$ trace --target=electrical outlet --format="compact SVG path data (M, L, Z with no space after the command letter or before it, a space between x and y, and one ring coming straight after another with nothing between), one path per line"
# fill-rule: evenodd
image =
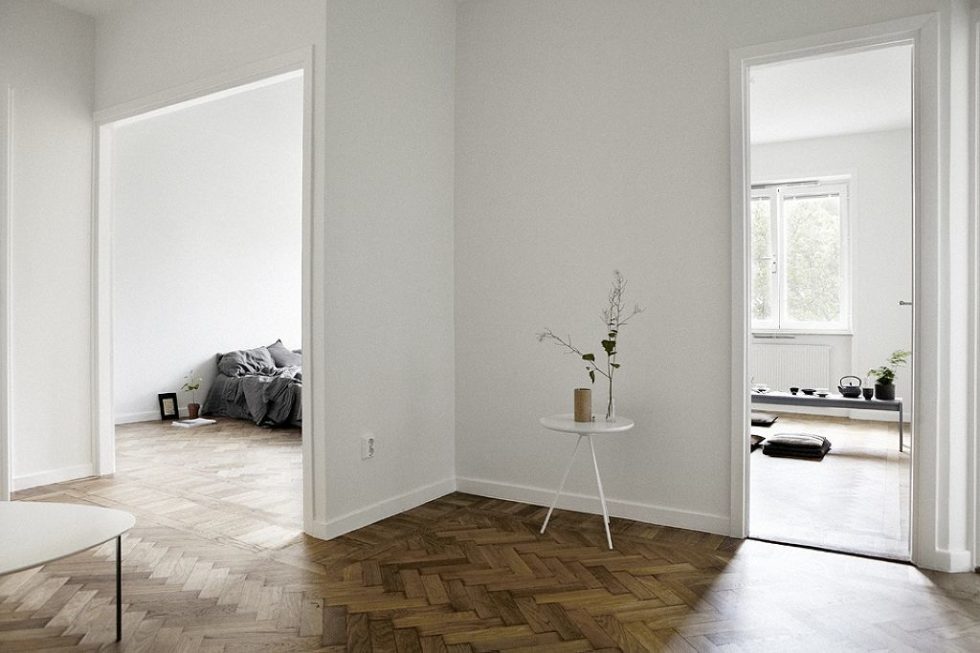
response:
M361 447L361 456L362 460L373 458L376 452L376 446L374 434L369 433L362 436Z

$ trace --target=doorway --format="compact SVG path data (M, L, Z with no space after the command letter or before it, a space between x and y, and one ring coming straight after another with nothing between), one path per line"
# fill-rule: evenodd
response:
M912 45L907 43L834 52L815 57L752 66L749 71L751 189L748 257L751 262L749 362L752 428L749 532L752 537L901 560L909 559L911 442L911 387L913 227L912 222Z
M913 344L916 379L938 379L944 368L940 349L932 345L943 340L948 325L922 317L942 314L941 301L947 281L948 253L940 246L947 213L942 191L949 177L942 163L941 115L940 24L938 15L928 14L732 50L730 60L731 108L732 302L732 397L730 535L741 538L750 536L750 376L748 337L751 333L749 302L750 293L749 224L751 193L751 157L749 109L749 72L753 66L902 44L913 45L913 217L916 231L913 246ZM953 561L936 539L944 527L941 513L945 495L944 477L935 465L952 437L935 418L948 408L948 398L915 381L911 424L915 434L915 454L911 459L910 559L914 563L936 568L962 568L960 557Z
M253 130L255 140L265 137L271 147L276 140L261 132L260 120L282 96L270 94L271 90L289 88L291 123L278 131L288 130L290 141L290 202L283 202L282 213L292 214L295 221L289 228L288 248L276 247L274 251L230 267L227 276L239 276L244 271L270 265L286 256L293 279L290 283L295 323L286 333L271 329L269 335L229 339L226 344L203 343L191 327L184 328L187 350L196 345L195 368L185 364L177 374L169 374L167 385L151 392L154 405L157 401L157 392L176 391L180 417L186 417L186 402L206 403L207 385L197 388L201 396L181 391L181 383L203 376L215 378L216 354L267 347L286 357L312 353L312 192L313 116L312 50L301 50L151 97L97 113L96 118L96 205L94 221L94 312L93 347L95 352L93 444L97 475L116 472L116 392L115 346L117 296L114 290L114 217L122 205L116 202L114 183L122 175L114 167L114 141L121 127L153 118L188 114L187 109L206 110L246 95L256 96L265 106L252 114L239 108L234 120ZM304 391L284 387L282 394L292 394L294 411L282 415L294 424L301 415L301 425L292 430L298 434L289 465L289 474L297 480L289 513L295 517L295 532L308 528L313 512L311 460L312 448L312 374L303 378ZM194 284L195 264L200 268L208 254L206 250L181 266L187 275L177 275L170 284L159 284L148 291L145 306L156 299L163 305L177 307L183 302L203 303L222 313L221 297L202 296ZM208 207L223 215L228 239L235 241L235 211L243 208L233 192L207 200ZM192 226L165 239L153 238L165 258L181 259L181 241L198 237ZM260 246L276 243L275 194L266 191L268 222ZM210 134L242 141L242 135L225 134L225 124L212 124L216 115L210 115ZM130 421L149 418L150 408L145 402L129 412ZM268 185L277 172L267 170L253 181L256 186ZM251 309L261 312L261 304L276 299L257 296ZM165 135L155 134L156 146L166 152ZM213 158L214 144L201 146L203 155ZM196 147L193 142L174 142L174 149ZM241 473L260 474L264 472L246 464ZM186 174L176 164L169 167L175 174ZM219 274L210 260L207 275ZM183 212L195 211L193 204L185 203ZM220 171L222 163L211 160L210 166ZM129 209L139 205L129 198ZM250 423L242 419L243 430ZM140 330L129 329L130 336Z

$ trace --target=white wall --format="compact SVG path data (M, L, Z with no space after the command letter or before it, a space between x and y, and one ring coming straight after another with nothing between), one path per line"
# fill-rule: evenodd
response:
M91 474L90 405L90 255L91 159L94 26L91 20L47 1L0 0L0 85L9 84L14 89L12 173L12 376L11 407L14 488L19 489Z
M571 442L538 426L539 415L570 411L571 390L585 381L580 365L534 339L534 332L546 325L596 343L602 329L595 315L603 303L611 271L618 267L630 278L633 297L650 308L622 334L618 411L638 420L635 432L598 443L598 456L609 472L604 480L614 514L728 533L730 512L731 364L731 230L728 60L730 49L947 8L943 1L785 3L779 0L749 3L627 3L502 0L460 3L457 16L456 215L457 472L460 489L542 503L548 500ZM594 482L584 459L568 479L571 492L594 497ZM596 511L594 499L572 499L566 504Z
M314 506L306 528L321 536L339 533L453 490L454 366L453 323L453 139L454 3L450 0L345 2L316 0L224 0L155 2L140 0L98 22L96 106L103 109L311 44L315 47L313 246L319 257L314 266L314 346L327 373L318 381L313 429ZM377 434L378 456L367 462L360 461L360 436L367 430Z
M607 480L614 514L727 532L730 488L730 354L729 49L938 10L948 19L952 0L713 3L510 0L459 3L454 34L452 2L381 2L225 0L156 2L137 0L98 24L96 107L104 108L312 43L316 47L314 245L326 253L316 271L315 335L332 367L316 398L322 416L314 429L317 484L313 532L331 534L451 487L455 401L459 486L537 502L556 481L555 448L567 442L539 430L537 416L568 408L570 389L583 383L580 369L532 337L544 324L595 338L610 271L621 267L633 281L633 296L651 309L623 335L620 412L636 417L641 427L620 441L600 443L599 455L616 473ZM379 433L379 457L367 464L357 460L357 437L367 427ZM589 472L583 464L570 479L570 490L593 495ZM455 61L455 239L453 235L453 37L459 37ZM48 301L60 307L88 294L57 291ZM717 404L677 388L714 387ZM85 284L87 265L71 265L72 283ZM64 321L73 329L86 320L73 312ZM73 416L74 400L57 417ZM351 336L370 345L355 351Z
M328 2L327 27L328 89L326 159L326 278L330 297L325 342L332 353L328 395L332 394L327 467L327 494L334 519L329 533L341 532L378 515L454 490L454 380L453 287L454 73L455 1L427 0L410 2ZM368 430L377 435L378 457L366 463L359 461L359 436Z
M303 79L296 77L115 127L112 136L112 182L115 418L117 423L159 419L157 393L177 391L191 368L205 379L196 399L202 403L216 371L215 353L267 345L279 338L290 348L301 347L301 310ZM190 394L178 393L182 408L190 399Z
M830 369L833 381L846 374L864 378L869 368L881 366L895 349L911 349L911 309L897 305L900 300L912 300L911 131L906 129L758 145L752 147L752 178L754 183L778 180L847 175L851 177L849 191L850 254L852 287L853 336L807 337L808 342L821 341L849 354L838 357L837 367ZM909 368L898 368L895 393L908 401L911 397L911 376ZM863 419L873 418L877 413L862 411L854 416ZM882 414L881 419L894 421L894 415Z

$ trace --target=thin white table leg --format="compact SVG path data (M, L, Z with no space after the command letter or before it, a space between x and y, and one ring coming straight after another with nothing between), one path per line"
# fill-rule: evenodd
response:
M540 533L544 533L557 502L571 469L580 443L583 435L579 435L579 436L572 454L557 491L541 528Z
M598 488L602 509L605 529L607 537L607 541L609 549L613 549L613 547L610 530L608 511L603 489L593 442L591 437L589 437L589 442L592 455Z

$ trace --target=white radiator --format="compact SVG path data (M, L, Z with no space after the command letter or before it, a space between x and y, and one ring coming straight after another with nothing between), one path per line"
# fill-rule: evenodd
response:
M778 344L761 344L753 343L750 347L750 372L753 384L766 384L773 390L787 391L791 387L830 388L830 345Z

